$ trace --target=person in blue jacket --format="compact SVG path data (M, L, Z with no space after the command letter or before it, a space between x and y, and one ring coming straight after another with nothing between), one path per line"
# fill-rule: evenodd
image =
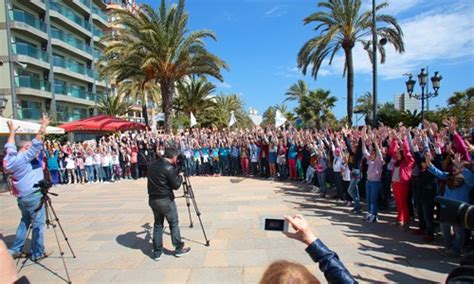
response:
M358 283L352 276L340 260L337 254L325 246L323 242L316 237L309 226L307 222L302 215L297 215L293 216L285 216L285 218L296 232L284 232L287 237L301 241L307 246L306 251L313 260L319 264L319 268L324 273L327 283ZM314 275L306 273L293 273L287 270L298 269L301 265L283 261L283 265L287 265L286 269L282 269L282 262L278 261L269 266L263 276L260 282L262 284L279 283L285 277L288 282L299 283L318 283L319 281ZM300 276L305 279L294 279Z
M428 165L428 170L434 175L441 180L446 181L446 188L443 197L449 199L470 203L470 192L474 186L474 174L470 169L464 168L463 163L461 160L462 154L457 152L453 161L454 167L452 173L441 171L432 164L432 155L428 152L425 156L426 162ZM445 244L445 249L441 250L441 253L448 257L459 257L465 241L465 232L463 226L452 226L454 231L454 239L451 233L451 224L441 223L441 229Z

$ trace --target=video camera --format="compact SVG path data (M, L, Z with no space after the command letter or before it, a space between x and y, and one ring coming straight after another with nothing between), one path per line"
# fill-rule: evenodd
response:
M44 194L48 193L48 191L52 186L53 185L51 181L43 179L44 180L40 180L37 184L34 185L35 188L40 188L37 190Z
M446 223L455 226L462 226L462 227L470 230L474 230L474 205L471 205L465 202L444 198L439 196L434 198L436 208L438 212L435 218L438 222L442 223Z
M185 162L186 158L183 154L179 154L177 157L176 162L176 169L178 173L181 173L185 171Z

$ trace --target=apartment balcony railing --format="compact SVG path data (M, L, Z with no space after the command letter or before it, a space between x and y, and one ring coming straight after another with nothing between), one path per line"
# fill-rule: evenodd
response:
M86 90L76 87L65 84L56 83L55 85L54 83L54 90L55 94L59 94L87 100L94 101L96 96L94 93L86 91Z
M17 9L12 9L14 10L10 10L10 18L12 21L16 21L24 23L34 28L43 32L46 32L46 24L42 21L41 21L30 14L29 14L24 11Z
M25 75L20 75L15 77L15 79L17 87L24 88L30 88L43 91L49 92L51 91L50 84L48 81L42 80L31 76Z
M99 16L107 22L108 22L108 17L100 8L95 5L93 5L92 8L93 13L98 15Z
M71 34L65 32L60 30L53 30L52 28L51 33L52 38L58 39L66 43L71 46L81 50L90 54L92 54L92 48L88 45Z
M57 120L61 122L71 122L77 120L79 120L87 117L87 115L85 114L76 113L72 112L64 112L58 111L57 114Z
M88 77L93 78L93 74L92 70L81 65L71 60L67 60L59 57L54 57L53 60L53 65L59 67L69 70L73 72L88 76Z
M93 30L93 35L97 37L102 38L104 35L103 31L99 29L94 27Z
M40 120L40 119L42 115L40 111L40 110L32 108L19 108L17 111L19 119L24 120Z
M44 62L49 63L49 55L47 52L40 50L42 49L37 48L25 43L17 42L12 45L13 51L15 54L19 55L23 55L44 61Z
M91 27L90 26L89 22L85 21L85 19L76 14L62 5L55 1L50 0L50 9L55 11L87 30L89 31Z

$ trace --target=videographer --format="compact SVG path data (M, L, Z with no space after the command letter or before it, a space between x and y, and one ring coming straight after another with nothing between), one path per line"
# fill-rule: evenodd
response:
M160 260L163 249L162 241L163 231L163 225L165 217L169 224L171 233L171 241L176 250L174 256L180 257L190 252L190 247L184 247L184 242L182 242L180 233L178 215L176 204L174 200L175 198L173 191L179 189L183 181L183 178L174 167L177 161L178 151L174 148L169 147L165 149L164 154L150 165L148 173L148 185L149 203L154 215L153 252L153 259L156 261Z
M17 198L18 206L21 212L21 220L16 232L16 237L12 247L8 250L14 258L25 257L29 256L22 253L29 226L32 225L31 259L36 261L46 257L51 253L45 253L44 242L45 208L43 207L37 211L42 195L39 189L38 185L44 178L43 167L42 169L43 142L46 129L49 124L49 118L44 114L40 122L41 126L37 135L31 142L27 141L21 142L19 151L15 145L15 139L16 129L12 121L7 122L10 133L5 147L6 155L3 162L5 170L12 174L13 180L13 193Z

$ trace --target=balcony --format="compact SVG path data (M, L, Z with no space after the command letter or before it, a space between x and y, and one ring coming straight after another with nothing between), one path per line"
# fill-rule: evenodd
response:
M10 19L13 23L12 24L12 28L16 28L35 35L47 40L46 25L43 21L41 21L30 14L18 9L14 9L9 11L9 15ZM33 31L31 27L35 29Z
M94 4L93 3L92 8L93 16L98 16L96 17L92 17L97 19L99 23L101 23L103 26L108 27L108 22L109 20L107 14L102 11L102 9L101 9Z
M53 60L53 64L54 66L62 68L85 76L91 78L93 78L93 74L91 69L85 67L85 66L81 65L76 62L72 60L69 60L58 57L54 57Z
M87 92L87 91L77 87L65 85L66 84L55 84L54 86L54 90L55 94L58 94L72 97L91 101L95 102L95 99L96 95L91 92Z
M87 21L82 17L81 17L62 5L55 1L50 0L50 10L56 12L64 17L68 20L67 23L71 23L74 24L70 26L75 27L76 24L79 28L79 29L75 28L79 31L89 36L91 27L88 21Z
M51 32L52 38L58 39L70 45L75 48L79 49L90 54L92 54L92 48L88 45L71 34L65 32L60 30L56 30L52 29Z
M49 92L51 91L50 84L48 81L43 80L26 75L19 75L15 77L15 79L17 87L22 88L28 88L37 90L42 91Z
M48 64L49 66L49 54L41 49L37 48L25 43L17 42L12 45L13 51L16 55L22 55L30 57L35 59L40 60Z
M87 115L85 114L71 112L65 111L58 111L57 114L57 120L61 122L71 122L73 121L82 119L87 117Z
M40 111L38 109L32 108L20 108L17 110L18 116L18 118L21 120L40 120L42 115Z
M99 39L94 39L97 41L101 39L104 35L104 33L101 29L94 27L93 30L93 36L98 38Z

